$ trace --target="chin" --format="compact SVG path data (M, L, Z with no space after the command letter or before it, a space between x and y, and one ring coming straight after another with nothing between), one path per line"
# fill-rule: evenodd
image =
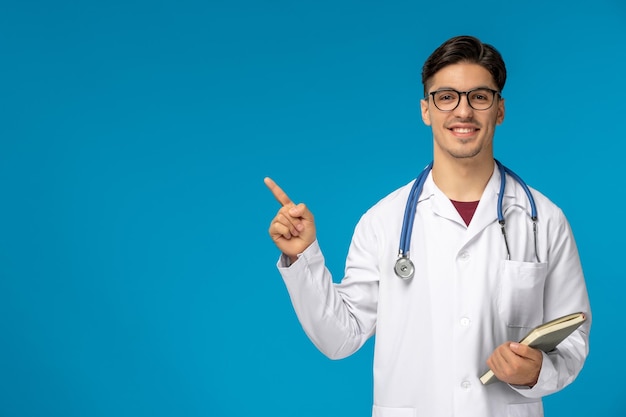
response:
M453 158L460 159L470 159L475 157L479 155L481 151L480 149L469 150L465 149L463 150L452 150L448 152Z

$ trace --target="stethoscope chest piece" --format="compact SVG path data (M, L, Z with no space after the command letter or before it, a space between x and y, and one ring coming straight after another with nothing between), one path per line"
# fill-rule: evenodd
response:
M413 278L415 270L413 262L409 258L405 256L400 256L397 260L394 267L395 272L397 276L405 280Z

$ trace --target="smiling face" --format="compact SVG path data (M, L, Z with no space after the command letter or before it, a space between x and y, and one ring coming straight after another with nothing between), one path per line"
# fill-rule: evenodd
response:
M475 110L469 105L466 94L461 95L460 102L454 110L448 111L441 111L433 104L433 98L430 94L420 102L422 118L425 124L432 127L434 143L434 159L448 158L472 161L493 161L493 137L495 133L495 126L504 120L504 100L497 94L494 103L488 110ZM480 65L462 62L455 64L449 65L436 72L428 84L428 93L444 89L452 89L462 92L483 88L498 90L495 82L489 71Z

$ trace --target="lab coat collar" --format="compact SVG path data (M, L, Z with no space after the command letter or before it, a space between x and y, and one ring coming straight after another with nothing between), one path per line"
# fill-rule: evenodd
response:
M494 160L494 166L492 174L484 190L469 226L467 226L468 230L472 230L478 232L497 220L497 202L500 185L500 173ZM420 197L420 204L426 200L430 200L430 204L432 209L435 214L456 222L466 227L465 223L456 209L448 197L437 187L432 178L432 171L431 171L424 185L423 191ZM505 192L505 197L509 197L514 196L514 187L506 187Z

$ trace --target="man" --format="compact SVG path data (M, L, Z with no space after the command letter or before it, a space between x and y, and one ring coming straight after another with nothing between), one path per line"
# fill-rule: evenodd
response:
M408 250L414 269L414 276L402 279L395 271L405 210L413 182L389 194L366 212L357 224L347 257L345 273L341 283L333 283L317 240L313 215L304 204L294 204L270 177L264 181L282 206L270 225L269 234L282 253L278 265L300 322L312 342L330 358L344 358L357 350L375 333L373 417L462 416L543 416L542 397L562 389L576 378L588 354L588 340L591 321L589 300L577 249L570 226L560 209L535 189L528 190L494 159L493 142L496 126L504 121L505 109L502 93L507 73L501 56L495 48L471 36L458 36L444 42L425 62L422 73L424 89L421 111L423 122L433 130L433 162L418 196ZM534 326L561 316L578 311L586 313L588 320L549 353L516 343ZM500 381L484 386L478 378L489 368ZM504 216L500 220L497 214L499 205Z

